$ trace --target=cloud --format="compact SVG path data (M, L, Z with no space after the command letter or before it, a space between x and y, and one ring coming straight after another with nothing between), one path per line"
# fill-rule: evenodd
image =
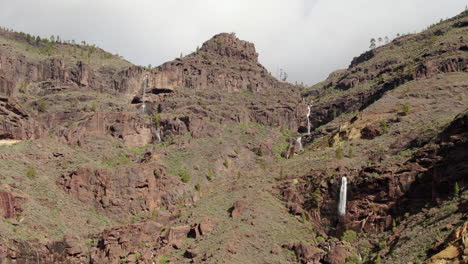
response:
M86 40L114 53L122 55L133 63L141 65L159 65L180 55L179 53L188 54L214 35L221 32L236 32L238 37L255 43L260 55L260 61L275 75L280 67L289 73L290 81L297 81L311 84L321 81L331 72L337 69L347 67L353 56L357 56L368 48L370 38L387 36L391 38L400 33L420 31L430 24L459 13L465 8L466 0L434 0L256 0L173 0L169 1L155 0L66 0L18 0L12 1L2 0L0 12L0 25L22 31L43 36L60 35L62 39Z

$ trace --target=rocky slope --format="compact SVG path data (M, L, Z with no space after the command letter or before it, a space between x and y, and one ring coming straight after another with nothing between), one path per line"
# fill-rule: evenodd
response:
M214 36L193 53L152 69L137 66L93 46L51 42L4 30L0 31L0 213L0 263L365 263L463 263L466 259L467 176L468 98L467 11L458 16L435 25L418 34L404 36L355 58L348 69L335 72L326 80L307 89L276 80L258 61L258 55L253 44L226 33ZM348 178L347 214L338 217L337 210L341 179ZM313 130L306 135L308 122Z

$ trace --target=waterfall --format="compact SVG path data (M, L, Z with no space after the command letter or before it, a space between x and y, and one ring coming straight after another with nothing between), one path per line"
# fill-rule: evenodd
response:
M142 100L142 112L144 115L146 106L145 102L145 98L146 90L148 82L148 77L146 74L144 77L143 83Z
M307 106L308 110L306 117L307 115L307 134L310 134L311 130L311 126L309 118L310 117L311 109L311 105L309 105Z
M347 179L346 177L342 177L341 184L339 200L338 209L338 215L340 216L345 215L346 211L346 207L347 191Z
M302 137L298 137L296 140L297 143L299 147L298 148L298 152L302 152L303 150L302 141Z
M159 127L156 129L156 136L158 140L158 142L162 142L161 135L161 131Z

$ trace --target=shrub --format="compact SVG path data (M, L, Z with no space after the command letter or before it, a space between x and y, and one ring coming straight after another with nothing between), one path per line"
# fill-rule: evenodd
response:
M32 179L36 178L36 172L35 168L31 167L30 167L27 172L26 176L30 179Z
M321 242L325 242L325 238L321 237L323 236L318 236L317 238L316 236L316 240L315 238L316 242L321 243Z
M353 149L351 148L349 148L348 153L348 157L351 158L353 157Z
M180 178L182 182L187 183L190 181L190 176L188 172L184 169L181 169L178 174L178 175Z
M338 147L335 151L335 157L338 159L343 159L344 155L343 153L343 149L340 147Z
M264 151L262 146L259 146L257 149L257 153L255 153L259 156L264 156Z
M360 264L362 263L360 259L357 255L352 255L348 257L347 257L345 261L345 264Z
M388 129L388 125L386 120L382 120L380 123L380 126L382 130L382 133L387 133Z
M231 167L230 166L230 162L229 159L226 158L223 163L223 165L227 168Z
M458 182L455 182L454 189L454 194L457 198L460 194L460 188Z
M402 113L405 117L406 116L409 114L410 107L409 104L404 104L402 107Z
M42 100L38 103L38 107L37 111L42 113L46 111L46 105L44 100Z
M159 127L160 125L160 117L158 113L159 112L155 112L152 117L152 121L155 127Z
M351 230L348 230L344 232L342 238L343 241L346 241L350 243L354 243L357 239L357 233L355 231Z
M168 257L164 256L162 256L159 261L160 264L165 264L169 263L169 261Z
M195 188L199 193L201 189L201 186L198 182L195 186Z
M28 83L24 82L23 81L20 85L19 90L20 93L26 94L28 91Z
M215 173L213 169L211 168L209 168L207 173L206 178L210 181L212 181L215 177Z
M135 255L136 260L138 260L142 257L142 253L138 252L136 252Z
M381 251L382 250L383 250L387 248L387 244L386 241L382 241L378 243L378 245Z

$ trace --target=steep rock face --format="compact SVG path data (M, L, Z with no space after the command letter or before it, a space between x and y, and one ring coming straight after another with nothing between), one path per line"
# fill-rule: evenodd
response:
M100 233L85 237L71 236L65 236L63 240L59 241L53 241L47 244L21 242L13 241L13 246L7 247L0 244L0 260L3 263L108 263L119 263L123 262L140 263L154 263L159 262L159 258L167 251L172 242L186 238L190 228L189 226L178 226L168 227L153 221L148 222L114 227L106 229ZM167 232L162 232L166 229L170 230Z
M240 40L233 34L224 33L215 36L210 40L204 43L201 49L185 57L164 64L152 71L149 80L149 87L156 92L159 90L176 90L181 88L198 89L211 89L226 92L237 92L247 89L253 91L260 92L271 87L278 85L265 69L257 61L258 57L253 44Z
M448 22L437 29L432 29L420 34L411 35L400 37L390 43L364 53L354 59L348 69L333 73L323 82L313 86L311 90L305 92L304 96L313 96L318 102L314 104L311 110L311 121L314 128L329 122L341 114L362 110L380 98L385 92L393 89L409 81L433 77L437 75L455 72L468 72L468 59L465 48L467 39L462 36L467 33L467 28L457 31L450 27L459 22ZM465 12L459 18L467 18ZM405 53L406 58L400 54Z
M20 199L14 196L11 192L3 191L0 190L0 215L4 218L12 218L19 214L22 211L20 205Z
M466 150L468 146L468 113L465 111L456 118L438 137L415 154L413 158L401 166L397 164L384 166L370 166L357 170L339 170L339 176L347 176L350 181L346 215L338 220L337 213L337 200L339 192L340 178L333 178L325 180L331 172L325 171L316 171L308 176L306 181L298 184L287 182L280 187L282 195L287 202L290 210L296 214L306 213L318 223L328 224L339 223L337 233L351 229L364 232L383 231L391 227L393 218L407 213L414 214L418 212L428 203L436 203L444 200L451 196L456 182L462 188L467 185L465 177L468 172L468 156Z
M143 146L152 142L154 129L149 119L144 117L136 113L119 112L115 113L57 113L47 114L42 117L47 128L56 132L59 136L63 136L68 143L77 143L91 136L96 137L100 137L110 135L116 138L121 139L126 146L131 147Z
M69 174L65 174L56 182L63 187L65 191L74 196L81 201L106 211L109 215L120 216L131 214L149 213L161 207L172 208L184 192L181 182L167 176L163 169L145 164L143 164L129 168L113 169L103 169L81 168Z
M42 135L44 130L43 126L31 118L21 107L18 102L11 98L0 97L0 139L31 139L38 138Z

